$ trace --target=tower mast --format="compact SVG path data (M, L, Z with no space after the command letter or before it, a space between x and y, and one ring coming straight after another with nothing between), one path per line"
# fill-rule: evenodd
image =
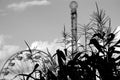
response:
M76 51L77 53L77 11L78 5L76 1L72 1L70 4L71 14L71 26L72 40L71 44L72 42L72 54L73 56Z

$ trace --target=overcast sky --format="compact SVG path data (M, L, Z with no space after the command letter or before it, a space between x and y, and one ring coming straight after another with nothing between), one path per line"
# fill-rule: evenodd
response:
M62 37L62 33L64 25L66 26L67 30L70 30L70 11L69 4L71 0L0 0L0 55L1 57L0 58L3 58L7 56L5 55L10 55L17 51L26 47L24 40L28 41L30 45L31 44L39 42L38 44L40 45L45 42L45 45L53 45L54 41ZM106 10L106 14L111 17L112 21L112 27L116 27L120 25L120 0L76 0L78 3L78 23L82 24L86 24L89 22L90 16L95 9L95 1L97 1L100 8L104 8L102 9Z
M47 41L52 41L57 38L59 38L61 37L61 33L63 29L63 26L66 25L66 27L70 29L70 13L69 4L71 0L0 0L0 34L5 36L9 36L9 39L6 39L7 44L11 44L18 45L24 47L24 42L22 41L26 40L31 43L34 41L38 40ZM78 23L82 24L86 24L89 20L90 17L89 17L95 9L95 1L97 1L100 7L105 9L106 10L106 14L112 18L112 23L114 26L115 27L119 25L120 20L119 16L120 12L120 0L75 0L77 1L79 5L78 12Z

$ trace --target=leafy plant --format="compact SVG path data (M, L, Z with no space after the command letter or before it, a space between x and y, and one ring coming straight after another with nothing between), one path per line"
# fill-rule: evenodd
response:
M118 41L114 41L115 37L116 37L116 33L111 31L111 19L105 15L105 11L101 9L99 9L97 3L96 4L97 11L93 13L91 21L88 24L81 27L82 31L81 35L84 35L85 39L85 45L79 44L81 45L77 48L81 47L84 49L82 50L78 49L78 50L72 57L72 51L69 51L67 46L69 42L72 42L68 39L71 37L66 31L64 26L63 37L64 37L63 42L65 43L65 47L64 51L58 49L54 55L51 55L51 54L47 48L47 52L41 51L39 51L45 54L47 58L44 58L40 56L36 55L33 54L31 49L26 41L25 42L28 47L29 54L27 56L28 59L33 61L34 62L35 62L33 70L28 74L21 73L16 75L14 78L18 77L16 76L20 76L24 77L20 80L32 80L30 79L37 80L119 80L120 78L120 50L115 49L120 47L120 38ZM43 66L42 64L42 69L37 68L40 66L39 62L35 61L35 59L40 60L38 59L42 60ZM23 58L24 57L18 56L17 55L18 60L22 60ZM11 62L11 63L8 65L13 66L16 64ZM109 25L107 27L106 24L108 21ZM9 74L9 72L5 72L4 74ZM36 75L37 73L37 77L32 75ZM71 47L71 46L72 45L68 46ZM89 44L88 42L89 40Z

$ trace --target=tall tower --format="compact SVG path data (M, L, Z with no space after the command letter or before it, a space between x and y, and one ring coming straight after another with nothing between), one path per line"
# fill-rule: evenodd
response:
M72 1L70 4L71 14L71 26L72 40L72 54L74 55L75 52L77 52L77 11L78 5L76 1Z

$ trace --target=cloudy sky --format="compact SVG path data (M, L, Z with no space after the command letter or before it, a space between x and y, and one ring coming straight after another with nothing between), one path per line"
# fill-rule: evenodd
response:
M62 35L61 34L63 30L64 25L66 26L67 30L70 30L70 11L69 4L71 0L0 0L0 60L2 60L8 56L9 56L15 52L26 48L24 41L25 39L33 48L35 43L36 46L38 44L44 46L44 45L49 47L53 49L56 45L55 42L56 40L61 38ZM78 23L82 24L86 24L89 22L90 16L95 9L95 1L97 1L99 6L105 10L106 10L106 14L112 18L112 26L115 27L119 26L120 24L120 0L75 0L77 1L79 5L78 10Z

